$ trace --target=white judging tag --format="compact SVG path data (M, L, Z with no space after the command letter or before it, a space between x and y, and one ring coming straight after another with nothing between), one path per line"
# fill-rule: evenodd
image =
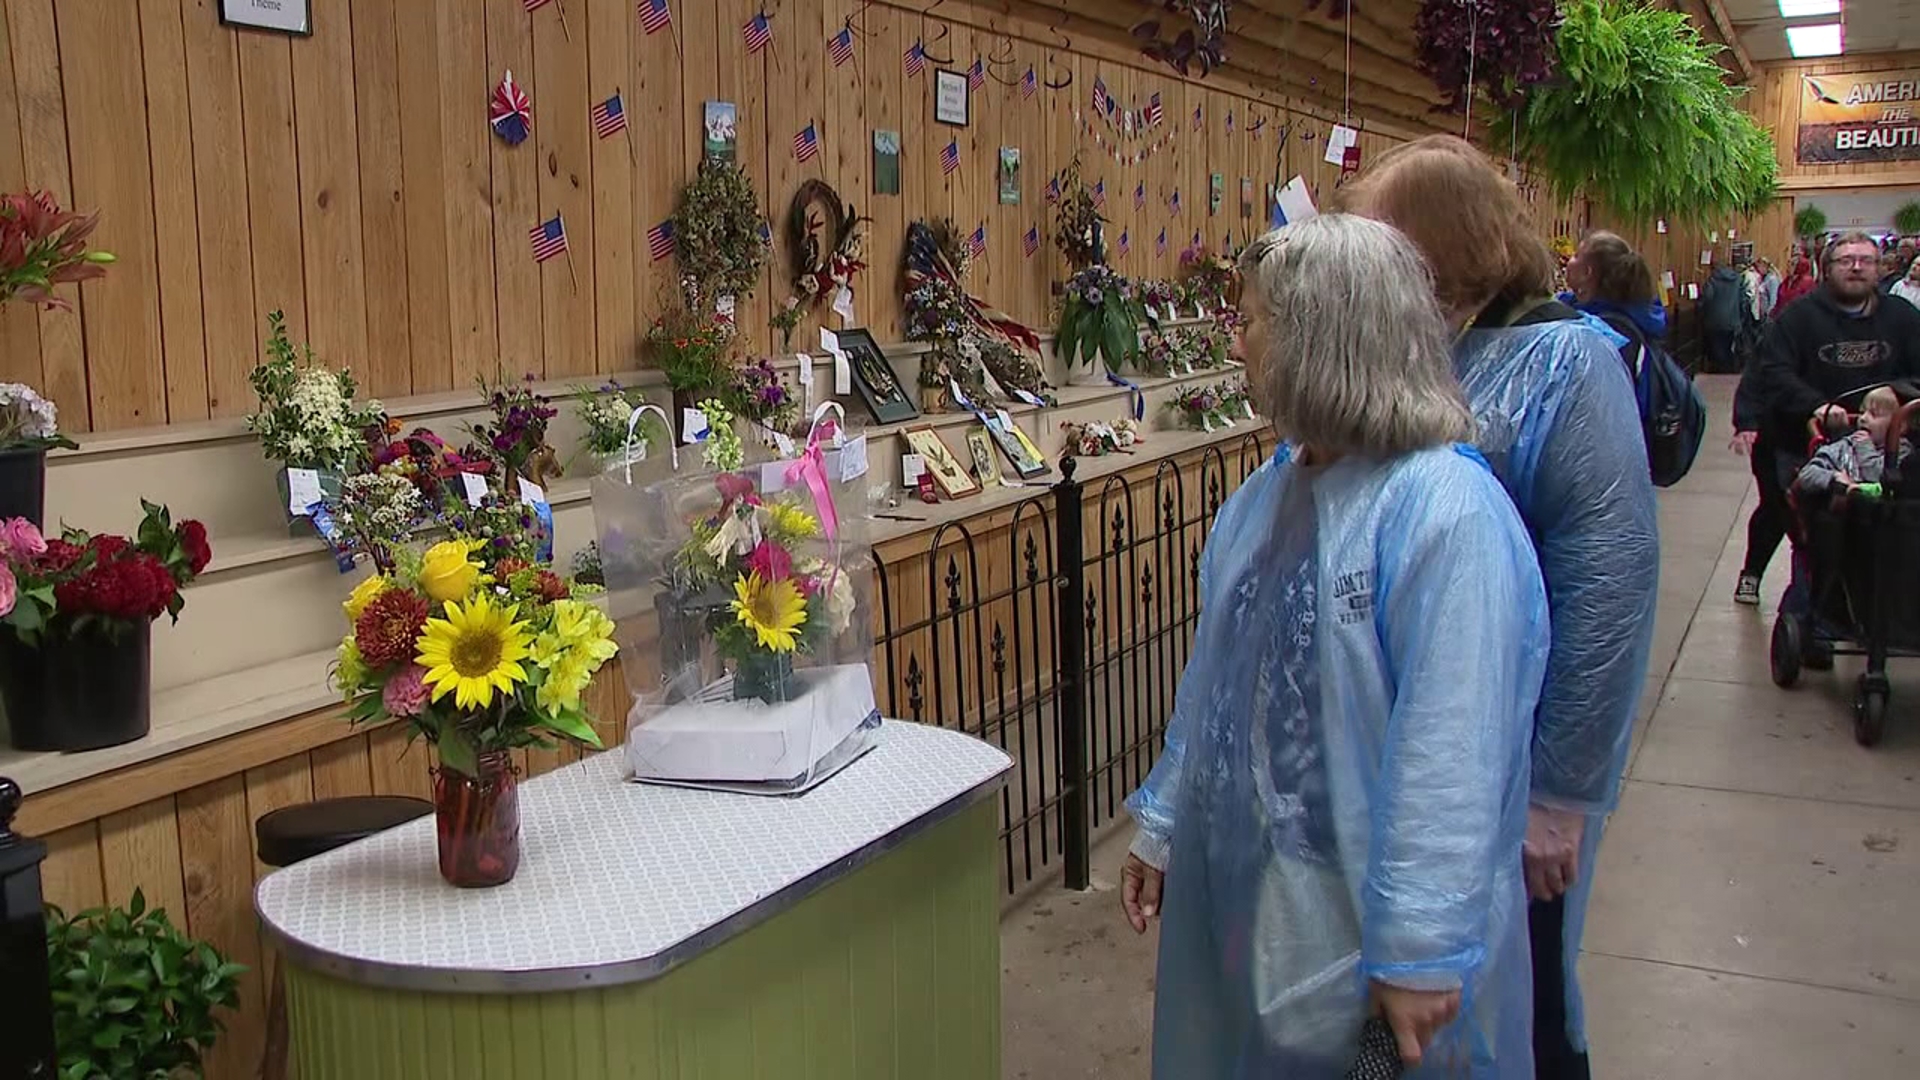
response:
M1688 299L1693 300L1699 299L1700 291L1697 283L1689 283L1686 288L1686 292Z
M1242 408L1245 418L1250 420L1256 418L1253 409L1249 401L1242 401Z
M841 456L840 471L842 483L846 483L865 475L868 471L867 438L864 434L848 441L840 451Z
M1196 301L1196 314L1198 318L1204 319L1208 317L1207 311L1204 305Z
M1178 317L1175 305L1172 301L1168 301L1164 306L1164 316L1167 321L1173 321L1178 319Z
M799 384L810 389L814 385L813 357L809 354L797 354L797 368L796 379Z
M323 501L324 495L321 486L319 474L316 470L304 468L288 468L286 472L288 487L288 509L291 514L304 516L312 505Z
M773 432L773 438L774 444L777 450L783 458L793 458L795 451L795 444L789 436L781 432Z
M832 304L832 309L834 313L840 316L842 320L850 322L855 319L854 300L854 294L849 287L842 285L837 291Z
M852 393L851 367L847 356L841 348L838 335L823 326L819 331L821 349L832 356L834 363L834 394L841 395Z
M771 495L785 490L787 462L766 462L762 467L760 490L762 495Z
M709 424L705 413L697 408L683 408L682 429L682 444L690 445L701 441L709 432Z
M734 318L736 310L736 297L732 294L721 294L716 301L716 315L721 318L730 320Z
M1215 430L1213 418L1210 413L1202 413L1203 429L1204 432L1210 433Z
M1657 219L1656 226L1658 234L1666 234L1668 230L1666 219Z
M524 477L517 477L520 502L531 507L547 503L547 498L543 488Z
M902 467L903 485L910 488L916 487L920 477L925 471L925 461L922 455L915 453L902 454Z
M484 477L478 474L470 473L460 473L466 499L471 507L479 507L489 491Z
M1711 266L1714 258L1711 250L1702 250L1699 259L1699 265L1704 266Z

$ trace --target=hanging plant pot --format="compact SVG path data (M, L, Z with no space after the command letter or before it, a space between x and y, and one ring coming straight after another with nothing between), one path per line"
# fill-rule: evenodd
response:
M439 871L446 882L460 888L482 888L502 885L514 878L520 859L520 832L517 799L517 777L509 753L498 751L479 755L476 776L442 766L434 770L433 779Z
M146 736L150 728L150 623L143 621L112 634L97 626L69 634L48 634L35 647L24 644L12 632L0 630L0 695L4 696L12 746L23 751L77 752L124 744Z
M26 518L38 528L44 529L44 507L46 451L37 447L0 451L0 519Z

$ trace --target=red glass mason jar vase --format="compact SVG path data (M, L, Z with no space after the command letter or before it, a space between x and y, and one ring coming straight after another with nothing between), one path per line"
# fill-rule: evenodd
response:
M481 754L477 760L477 775L471 775L443 766L434 769L434 797L440 875L449 883L461 888L483 888L501 885L513 879L521 856L516 772L509 753L501 751Z

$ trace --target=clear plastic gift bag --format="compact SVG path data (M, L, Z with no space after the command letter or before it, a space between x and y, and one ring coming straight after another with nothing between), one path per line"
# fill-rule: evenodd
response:
M637 779L779 793L805 790L866 750L879 719L871 679L873 565L862 517L839 505L845 487L828 476L823 448L811 438L798 458L725 468L680 466L680 448L648 470L638 463L608 471L592 481L592 502L611 616L615 618L622 665L633 698L625 753Z

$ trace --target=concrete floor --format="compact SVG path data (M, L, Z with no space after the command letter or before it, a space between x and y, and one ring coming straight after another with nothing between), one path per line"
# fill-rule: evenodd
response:
M1660 494L1662 565L1654 653L1623 796L1603 847L1583 963L1595 1075L1610 1080L1711 1078L1908 1077L1920 1075L1920 660L1893 665L1894 703L1887 738L1871 751L1852 742L1849 707L1857 662L1782 692L1767 678L1767 618L1785 581L1785 549L1776 557L1762 610L1738 608L1729 600L1743 555L1751 485L1746 462L1723 449L1731 379L1704 379L1714 428L1687 481ZM1003 924L1005 1077L1134 1080L1148 1076L1155 941L1135 936L1121 918L1113 885L1129 839L1124 830L1105 837L1095 853L1096 890L1082 894L1047 887L1009 911Z

